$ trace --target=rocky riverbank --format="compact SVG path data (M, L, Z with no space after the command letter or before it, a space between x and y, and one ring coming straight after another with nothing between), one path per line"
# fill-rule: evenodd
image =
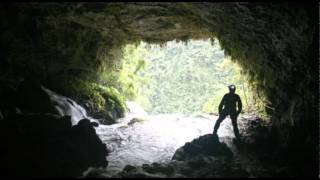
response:
M51 101L49 95L39 85L27 83L21 83L20 86L11 86L7 85L0 88L0 93L2 101L0 111L0 135L2 139L0 153L0 157L2 164L1 176L8 177L73 177L82 176L82 173L89 167L106 167L108 164L106 157L109 152L104 143L100 140L95 131L94 127L99 124L93 123L86 119L74 121L74 117L65 115L56 108L57 104ZM67 101L69 105L72 109L72 100Z

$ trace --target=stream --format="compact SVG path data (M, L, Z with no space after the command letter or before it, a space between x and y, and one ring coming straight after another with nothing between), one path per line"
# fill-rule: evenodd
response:
M97 133L100 138L107 146L110 152L106 158L109 163L106 171L108 174L113 175L121 171L126 165L139 166L143 164L150 164L155 162L162 163L169 162L177 149L185 144L200 136L207 134L212 133L214 124L218 116L203 114L195 116L189 116L181 114L170 114L148 115L136 102L127 102L129 111L124 118L119 119L117 124L109 125L104 125L99 123L99 127L95 127ZM72 125L76 125L80 119L86 118L92 121L98 122L99 121L88 116L84 108L71 99L58 94L46 88L42 87L50 97L60 115L72 115ZM221 124L218 133L219 137L229 139L234 137L233 130L230 119L228 116ZM242 129L243 124L239 117L239 129ZM134 122L134 118L140 119ZM232 143L225 142L230 146Z

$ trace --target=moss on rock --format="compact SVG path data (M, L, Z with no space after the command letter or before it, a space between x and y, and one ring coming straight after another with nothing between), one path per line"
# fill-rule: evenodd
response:
M94 83L77 78L70 76L72 77L65 77L58 80L60 81L54 81L54 84L50 84L51 88L74 99L82 105L87 109L89 114L95 118L104 119L107 120L102 122L108 124L116 122L116 119L123 117L127 109L125 102L125 98L113 87L107 87Z

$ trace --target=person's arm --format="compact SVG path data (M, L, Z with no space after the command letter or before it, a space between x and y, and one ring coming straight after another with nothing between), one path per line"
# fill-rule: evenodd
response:
M225 97L224 95L219 105L219 115L221 113L223 106L225 103Z
M240 96L238 96L238 114L240 114L242 110L242 104Z

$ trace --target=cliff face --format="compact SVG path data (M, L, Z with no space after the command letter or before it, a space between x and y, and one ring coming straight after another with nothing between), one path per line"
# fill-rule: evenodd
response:
M317 122L318 118L316 102L318 98L315 48L317 43L316 4L274 3L258 3L254 4L246 3L60 3L22 3L18 4L0 4L1 47L2 47L0 67L2 79L15 76L23 77L28 76L39 77L44 81L62 78L65 74L94 80L105 67L116 69L121 58L121 47L128 43L136 43L142 40L152 43L162 43L175 39L185 41L189 39L197 39L217 37L226 54L242 65L244 72L249 74L258 91L266 94L268 101L268 110L273 118L273 124L277 127L281 144L300 149L313 149L316 153Z

